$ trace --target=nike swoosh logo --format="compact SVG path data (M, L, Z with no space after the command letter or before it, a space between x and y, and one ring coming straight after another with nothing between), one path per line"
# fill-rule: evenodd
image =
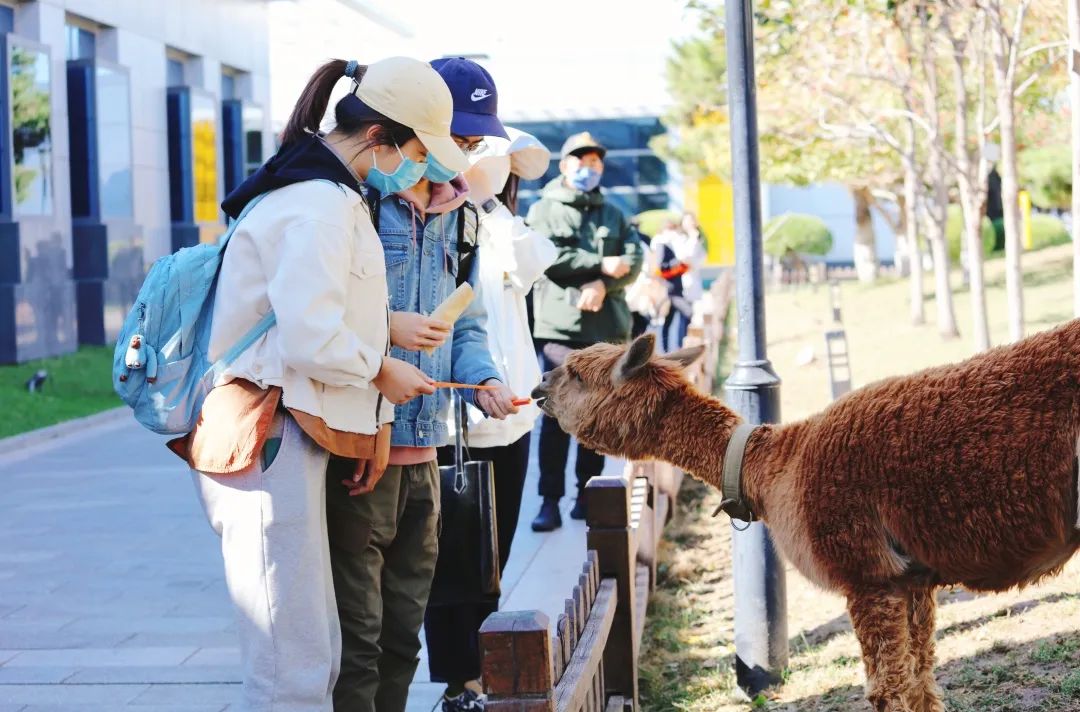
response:
M476 89L471 96L471 101L476 102L482 100L490 96L490 92L485 89Z

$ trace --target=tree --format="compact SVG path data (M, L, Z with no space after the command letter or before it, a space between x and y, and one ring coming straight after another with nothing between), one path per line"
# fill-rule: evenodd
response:
M1024 328L1021 257L1023 246L1021 240L1021 218L1019 210L1019 186L1017 164L1015 105L1016 77L1024 18L1031 0L1018 0L1011 18L1000 0L988 0L984 6L989 23L993 49L993 66L995 82L997 86L997 104L1001 141L1001 148L1003 219L1005 230L1006 274L1006 290L1008 309L1009 337L1013 342L1024 337Z
M986 157L986 80L985 55L981 48L985 45L986 17L971 4L961 1L943 3L941 8L943 33L951 46L955 128L954 145L957 179L964 225L964 244L966 248L972 306L974 347L977 352L989 349L990 341L983 269L983 241L982 232L987 181L991 165ZM973 142L969 129L974 119L975 137ZM974 93L969 87L969 76L974 79Z
M1080 185L1080 68L1077 64L1077 54L1080 50L1080 0L1068 0L1068 19L1069 41L1070 93L1072 144L1072 185ZM1073 190L1071 199L1072 211L1073 268L1074 316L1080 317L1080 237L1078 223L1080 223L1080 190Z

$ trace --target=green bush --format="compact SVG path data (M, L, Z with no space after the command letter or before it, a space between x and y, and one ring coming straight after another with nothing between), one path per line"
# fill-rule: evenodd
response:
M1029 190L1033 204L1043 208L1069 209L1071 203L1072 177L1071 154L1067 145L1027 149L1021 152L1018 157L1021 185Z
M1071 237L1063 222L1054 216L1042 214L1033 214L1031 218L1032 250L1070 242Z
M801 254L824 255L831 250L833 243L833 236L825 223L819 218L813 215L793 213L784 213L770 219L764 227L764 251L775 257L783 256L789 249Z
M677 213L666 209L654 209L639 213L637 216L639 220L639 229L642 233L651 238L664 229L669 222L679 223L680 217Z
M962 210L959 205L949 205L946 227L946 236L950 259L955 264L959 264L963 241L963 230L964 226ZM993 251L995 246L995 233L993 225L988 218L983 217L981 230L984 256Z

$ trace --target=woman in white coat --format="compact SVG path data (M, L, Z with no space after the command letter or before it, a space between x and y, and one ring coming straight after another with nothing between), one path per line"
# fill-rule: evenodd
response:
M550 153L535 137L508 127L509 140L488 136L485 151L470 157L473 166L464 174L479 215L478 244L478 296L486 312L489 347L494 363L513 393L529 394L541 377L527 319L526 298L534 283L555 260L558 252L550 239L532 230L516 214L518 181L540 178L549 167ZM486 418L474 408L468 407L468 443L470 460L493 461L494 471L500 572L506 565L517 524L529 459L531 431L541 411L533 404L502 420ZM482 709L477 682L481 672L477 633L484 619L498 608L493 604L470 604L449 606L430 606L424 621L432 680L448 684L443 703L444 712ZM452 446L439 449L439 465L454 464Z

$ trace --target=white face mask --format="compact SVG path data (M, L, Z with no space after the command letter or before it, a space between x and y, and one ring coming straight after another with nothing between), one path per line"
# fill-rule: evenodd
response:
M471 171L482 171L489 180L491 186L495 193L501 192L505 186L511 171L511 158L506 155L490 155L477 157L474 161Z

